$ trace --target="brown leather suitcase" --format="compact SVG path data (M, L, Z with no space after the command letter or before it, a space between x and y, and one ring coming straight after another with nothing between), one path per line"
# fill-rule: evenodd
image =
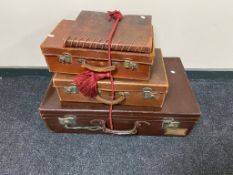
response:
M132 105L135 106L150 106L157 107L161 108L163 104L168 88L168 82L165 68L164 63L160 49L156 49L157 53L153 67L151 79L148 81L124 80L114 80L115 89L115 93L116 97L115 100L111 100L111 84L110 80L102 80L98 81L98 94L95 98L87 97L81 94L78 89L79 89L73 82L75 75L60 74L58 73L54 75L53 80L53 86L56 88L60 101L83 102L101 103L108 104Z
M49 129L55 132L72 133L80 133L105 134L103 133L121 135L154 135L177 136L184 136L189 134L194 125L200 116L200 111L197 103L188 81L186 74L181 62L179 58L165 58L165 64L167 71L169 83L169 92L165 100L162 110L157 110L156 108L146 107L140 107L124 106L120 105L114 106L113 113L113 120L114 128L113 130L109 129L108 122L108 106L103 104L83 103L74 103L68 102L60 103L59 99L54 88L50 85L43 99L39 108L40 114L42 118L45 122Z
M73 26L76 24L75 21L69 20L62 20L56 27L51 34L50 33L41 45L42 52L45 57L48 68L50 72L62 73L73 74L78 74L83 72L87 70L91 70L97 72L106 72L112 70L112 73L115 78L131 79L138 80L149 80L150 78L151 65L153 64L155 52L154 49L152 49L150 53L128 52L124 51L111 51L112 65L114 66L108 66L107 60L107 50L94 49L84 48L80 48L66 47L64 43L67 37L69 36ZM150 37L153 37L153 31ZM151 47L154 48L153 43Z

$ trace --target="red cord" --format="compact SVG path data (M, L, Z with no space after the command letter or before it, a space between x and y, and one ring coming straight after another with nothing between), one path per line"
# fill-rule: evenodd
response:
M115 90L113 77L111 72L109 73L100 73L98 74L90 71L86 71L77 76L74 80L74 83L78 86L81 93L86 96L93 97L97 95L97 81L104 78L109 78L111 83L111 97L113 101L115 97ZM112 18L116 20L108 37L108 65L110 66L112 65L111 58L111 45L113 36L118 24L122 17L122 14L118 11L114 10L116 11L110 12L108 12L109 17L110 21ZM112 114L113 105L110 105L109 110L109 125L111 129L113 129Z
M108 65L110 66L112 65L111 58L111 45L113 36L118 24L122 17L122 15L120 11L114 10L116 11L108 12L108 14L110 18L108 19L114 18L116 20L108 37ZM111 97L113 101L115 97L115 90L113 77L111 73L110 74L111 90ZM112 115L113 105L110 105L109 110L109 125L112 130L113 128Z

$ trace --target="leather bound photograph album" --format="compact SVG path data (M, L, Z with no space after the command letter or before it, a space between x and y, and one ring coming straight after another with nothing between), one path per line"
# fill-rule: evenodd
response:
M103 12L87 11L82 11L77 18L73 27L69 35L65 40L65 47L82 48L108 50L108 38L115 20L110 20L108 14ZM129 15L124 15L119 24L114 34L114 37L111 44L111 50L119 51L132 52L147 53L151 53L153 46L153 31L151 22L152 18L151 16Z
M190 133L191 130L200 116L200 110L190 85L183 66L179 58L165 58L164 60L168 78L169 85L169 89L163 105L162 109L158 109L153 107L143 107L119 105L115 105L112 111L112 115L114 128L110 130L108 123L108 119L109 105L90 103L83 103L63 102L61 103L54 87L53 88L51 83L40 105L39 109L41 117L45 122L49 129L55 132L70 133L108 134L125 135L154 135L177 136L184 136Z

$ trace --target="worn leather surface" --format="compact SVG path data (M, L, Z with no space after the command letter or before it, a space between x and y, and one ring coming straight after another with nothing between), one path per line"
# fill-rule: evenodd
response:
M108 46L108 36L111 31L114 24L115 20L110 20L107 13L91 11L81 11L71 31L65 41L65 46L68 47L82 48L95 49L107 50ZM111 46L111 50L131 52L151 53L153 46L153 31L151 21L152 17L147 15L142 17L139 15L123 15L123 17L119 23L115 32L114 35Z
M163 107L160 111L158 108L146 107L137 107L118 105L114 106L113 113L113 121L115 129L124 130L132 129L136 121L146 121L150 123L150 126L143 126L138 128L137 135L164 135L167 133L174 133L173 132L162 129L162 120L166 117L173 117L177 121L181 122L179 128L187 129L186 135L191 131L196 121L200 116L200 110L191 88L182 64L179 58L165 58L165 64L167 71L169 83L169 91L164 103ZM60 103L59 98L51 84L43 99L39 108L41 116L45 121L48 127L55 132L65 132L69 133L73 132L82 133L104 133L100 131L72 130L66 129L58 123L57 117L63 117L68 114L72 114L77 116L78 125L85 126L90 126L90 121L94 119L99 119L108 120L108 105L89 103ZM178 136L180 135L173 134L173 135ZM176 133L179 134L180 130Z

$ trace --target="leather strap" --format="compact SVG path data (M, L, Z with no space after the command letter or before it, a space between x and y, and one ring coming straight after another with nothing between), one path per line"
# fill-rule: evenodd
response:
M81 67L85 68L94 72L110 72L116 69L116 66L114 65L102 67L99 67L88 64L85 62L83 62L81 66Z
M121 95L123 96L120 96L116 99L112 100L108 100L104 98L99 95L98 95L94 98L96 98L96 100L104 104L110 105L114 105L119 104L125 100L125 96Z

